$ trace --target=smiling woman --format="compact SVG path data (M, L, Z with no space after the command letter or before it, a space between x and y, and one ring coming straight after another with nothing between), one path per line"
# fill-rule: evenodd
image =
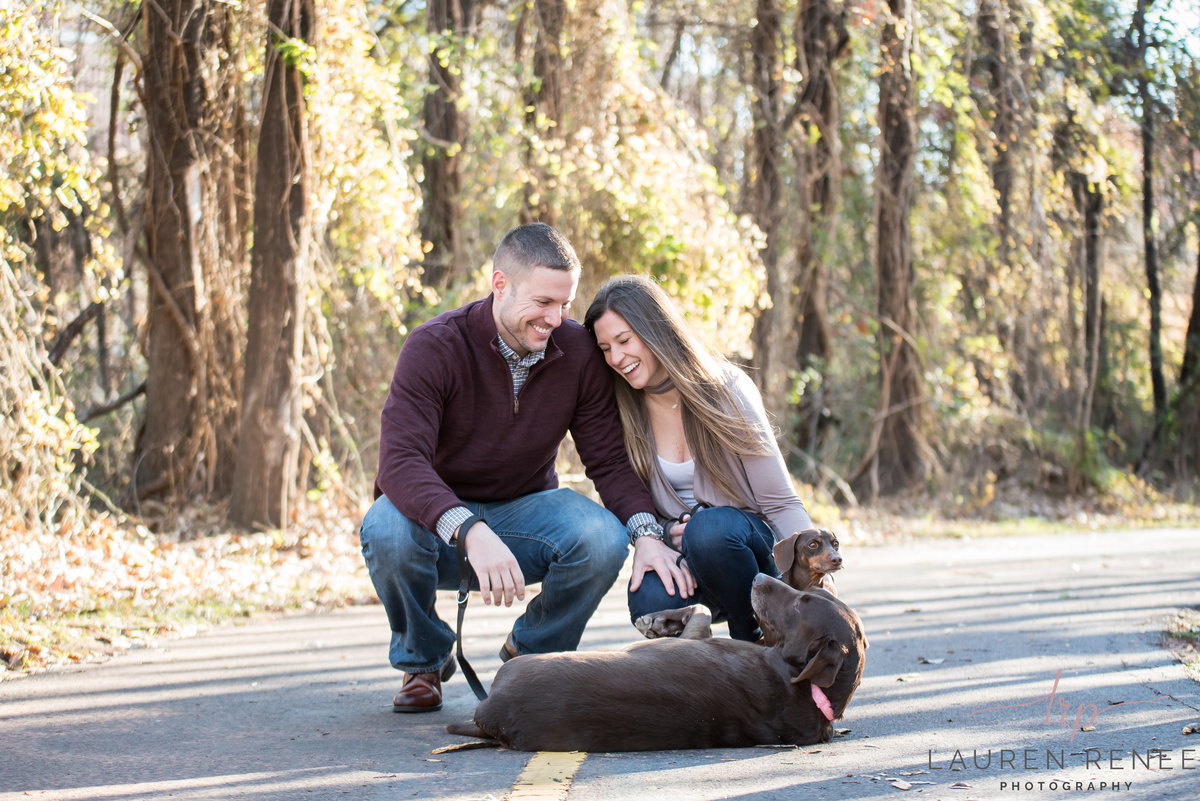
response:
M594 332L597 342L609 365L623 376L632 388L641 390L651 386L658 386L668 379L666 370L622 316L611 309L602 315L594 322ZM670 408L678 409L678 402L673 402Z
M747 588L757 572L779 575L770 550L777 539L813 526L778 449L759 393L746 374L703 346L687 327L667 293L655 281L639 276L616 277L602 286L583 320L612 370L627 452L635 469L650 488L668 536L665 542L642 536L637 539L629 598L631 619L698 601L709 605L719 619L728 619L732 638L753 641L762 635L750 609Z

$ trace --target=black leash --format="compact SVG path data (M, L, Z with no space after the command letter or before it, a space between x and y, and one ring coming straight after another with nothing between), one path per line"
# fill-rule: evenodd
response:
M476 697L481 701L487 699L487 694L473 669L469 664L464 654L462 644L462 630L469 593L473 569L468 562L465 546L466 536L471 527L478 522L487 522L480 516L474 514L460 525L456 542L460 579L457 601L458 610L456 640L456 657L463 674Z

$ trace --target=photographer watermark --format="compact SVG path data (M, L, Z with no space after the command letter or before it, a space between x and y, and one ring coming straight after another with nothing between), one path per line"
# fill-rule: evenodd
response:
M1073 743L1077 732L1090 730L1101 714L1117 707L1155 702L1163 699L1158 698L1136 701L1126 701L1114 703L1102 708L1095 704L1080 704L1075 708L1066 698L1057 695L1062 671L1060 668L1055 677L1053 685L1049 694L1025 703L984 708L971 712L968 717L991 711L1033 706L1046 700L1045 724L1071 728L1071 736L1069 742ZM1056 722L1052 722L1051 718L1057 711L1062 711ZM1073 710L1075 718L1067 722ZM1087 718L1086 723L1082 722L1086 714Z
M1035 709L1042 724L1072 731L1064 747L961 749L937 751L928 749L925 766L929 772L989 773L999 780L999 790L1009 792L1120 792L1130 790L1137 778L1173 771L1190 771L1200 768L1200 748L1171 749L1162 747L1138 748L1117 748L1075 745L1076 734L1095 730L1102 715L1119 706L1131 706L1167 700L1163 698L1116 702L1100 705L1093 703L1076 703L1060 690L1061 668L1047 694L1026 702L973 710L967 718L997 711L1027 708Z

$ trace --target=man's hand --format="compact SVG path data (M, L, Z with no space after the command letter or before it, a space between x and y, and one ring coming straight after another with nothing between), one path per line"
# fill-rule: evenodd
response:
M523 600L525 596L525 581L517 560L510 550L484 521L477 521L468 532L458 531L458 537L466 536L465 547L468 562L473 567L479 582L484 604L500 605L502 598L504 606L511 606L514 599Z
M653 571L658 574L668 594L674 596L677 587L681 598L688 598L695 593L695 580L679 553L654 537L643 536L636 539L631 578L629 589L633 593L639 588L646 573Z

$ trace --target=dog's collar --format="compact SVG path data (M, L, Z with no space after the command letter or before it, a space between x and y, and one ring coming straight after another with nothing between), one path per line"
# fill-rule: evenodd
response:
M825 718L832 722L834 719L834 714L831 703L821 688L814 683L810 683L812 699Z

